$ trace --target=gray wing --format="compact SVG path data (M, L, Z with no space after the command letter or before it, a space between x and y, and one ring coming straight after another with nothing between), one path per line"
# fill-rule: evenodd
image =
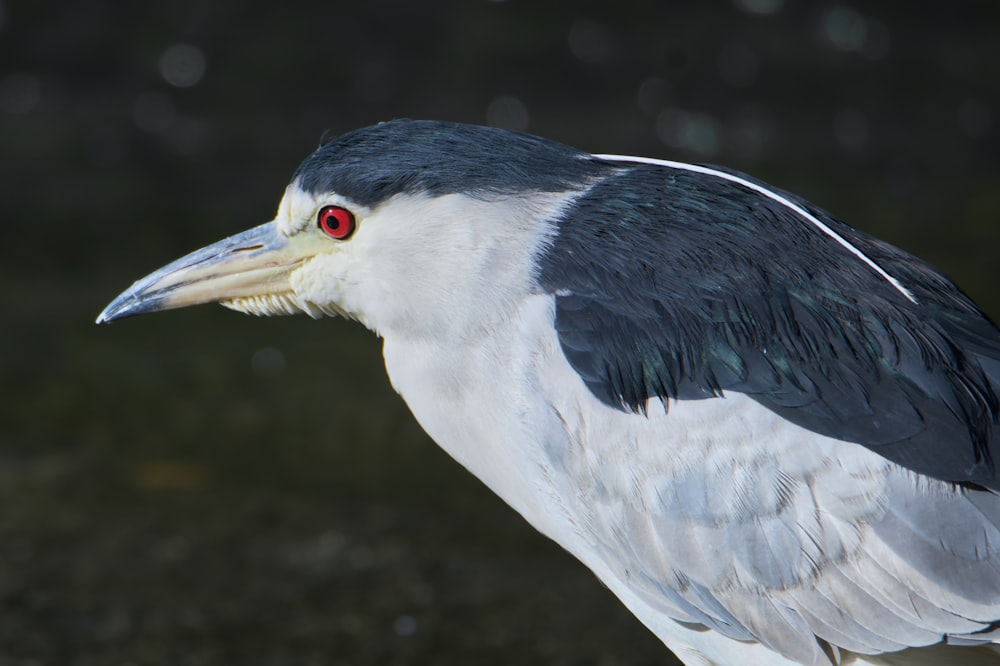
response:
M556 299L556 326L564 357L616 424L595 437L593 423L568 434L591 452L591 461L571 473L578 486L592 489L580 508L607 562L649 605L680 621L714 629L738 640L755 640L804 663L827 664L835 648L870 654L941 642L989 642L1000 618L1000 505L994 457L999 451L1000 332L960 290L928 264L858 232L791 196L903 282L917 298L915 303L791 211L749 189L680 170L633 166L599 183L563 214L551 246L540 260L540 283ZM669 404L669 414L643 414L656 398Z
M605 560L648 605L679 621L711 628L735 639L758 641L787 657L808 664L828 664L835 649L871 654L945 642L977 644L991 641L1000 615L1000 499L996 494L923 477L854 444L823 437L783 420L745 396L673 404L669 414L627 415L631 427L610 429L629 438L602 446L591 439L589 461L569 470L578 487L591 489L580 501L581 522L588 525ZM670 419L706 425L686 428L685 440L679 439ZM586 427L592 433L601 427L593 422ZM578 442L589 436L576 432Z

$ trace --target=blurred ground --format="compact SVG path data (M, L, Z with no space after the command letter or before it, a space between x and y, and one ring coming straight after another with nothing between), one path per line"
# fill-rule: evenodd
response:
M95 314L134 279L193 248L269 219L291 172L327 130L336 133L393 117L429 117L519 128L593 150L727 164L770 180L941 266L995 317L1000 315L1000 7L994 2L923 3L918 12L901 3L809 3L785 1L557 3L500 2L214 3L0 2L0 391L0 664L670 664L670 656L581 566L540 537L425 438L383 376L378 341L354 324L335 320L256 320L210 306L96 327Z

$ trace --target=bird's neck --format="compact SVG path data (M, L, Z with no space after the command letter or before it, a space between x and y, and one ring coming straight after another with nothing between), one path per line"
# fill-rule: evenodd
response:
M518 312L496 323L490 334L474 334L469 328L450 333L451 339L386 332L383 350L387 371L393 385L429 436L542 532L552 536L566 519L560 512L556 489L522 480L551 478L551 448L563 448L566 434L547 410L539 375L550 354L562 354L554 335L552 296L537 295L524 300Z

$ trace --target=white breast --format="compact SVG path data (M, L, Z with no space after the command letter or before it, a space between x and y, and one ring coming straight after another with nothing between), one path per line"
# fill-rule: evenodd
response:
M507 328L448 345L439 340L411 339L387 335L384 344L384 357L389 377L425 431L447 452L544 533L562 542L568 517L561 505L559 470L553 466L551 451L565 449L567 435L558 416L543 397L542 373L552 362L553 348L551 342L539 345L539 336L524 328L547 328L553 338L551 297L537 296L526 302L522 316L504 321Z

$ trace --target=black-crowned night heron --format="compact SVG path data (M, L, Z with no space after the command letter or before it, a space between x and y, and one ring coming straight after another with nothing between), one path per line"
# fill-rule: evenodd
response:
M639 158L590 154L543 139L496 129L439 122L398 120L351 132L319 148L296 170L274 220L182 258L134 284L102 313L97 321L213 301L250 314L342 315L358 320L384 339L384 360L393 384L429 435L535 526L581 560L687 664L724 664L939 663L971 663L988 655L1000 633L1000 486L996 471L1000 381L1000 333L968 297L929 264L840 222L802 199L726 169Z

